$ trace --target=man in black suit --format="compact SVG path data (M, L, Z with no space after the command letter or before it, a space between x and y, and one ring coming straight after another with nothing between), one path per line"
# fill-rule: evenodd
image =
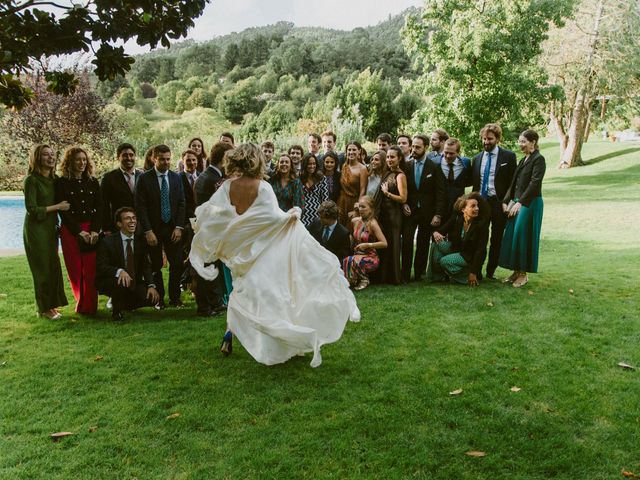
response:
M444 143L442 158L438 166L442 171L445 181L445 188L447 195L447 204L445 214L442 220L443 225L449 218L453 210L453 206L456 200L465 193L465 187L472 185L472 172L471 163L468 158L460 156L461 142L456 138L448 138Z
M402 261L401 274L403 283L409 282L412 265L414 270L414 280L420 281L426 270L428 255L429 245L432 228L440 225L445 211L446 203L446 196L442 172L434 163L428 160L426 149L429 139L420 133L412 138L412 159L405 163L405 173L407 177L407 188L408 192L407 201L403 206L404 215L402 230ZM413 256L414 236L417 228L417 234L415 262Z
M333 201L329 200L321 203L318 209L319 220L310 225L309 231L314 238L324 247L335 255L341 263L345 257L350 255L352 252L348 230L342 225L338 223L338 205Z
M96 285L99 292L112 297L112 318L119 320L123 319L123 311L132 310L145 306L155 305L159 300L159 294L155 286L151 263L147 250L146 243L143 238L135 236L137 221L134 209L129 207L121 207L115 214L115 224L118 230L111 235L105 237L99 242L96 257Z
M194 150L188 149L182 153L181 159L184 170L178 174L181 178L185 195L185 211L186 221L182 239L184 264L184 268L180 283L183 289L187 289L192 279L192 270L188 260L193 233L190 222L190 219L195 217L195 196L194 192L195 182L198 176L197 167L198 159L197 154Z
M225 153L233 148L230 144L223 142L218 142L213 146L209 157L210 165L200 174L195 184L195 205L199 206L208 201L220 185L224 180L224 174L222 164ZM224 289L222 270L222 265L219 261L215 263L219 273L215 280L209 281L199 276L194 272L197 280L196 285L196 294L197 316L215 316L221 313L225 308L223 299Z
M120 163L120 167L106 173L103 177L101 183L101 190L103 201L103 208L102 229L105 234L116 233L118 230L114 222L115 212L120 208L125 206L130 207L134 207L134 197L136 184L142 171L135 168L136 150L130 143L122 143L117 148L117 157Z
M182 233L186 221L185 210L185 197L180 175L168 169L171 163L171 152L169 147L165 145L156 145L153 151L155 167L143 173L139 178L136 190L136 209L147 242L150 248L150 254L155 276L155 280L160 296L159 308L164 308L164 288L162 276L163 248L169 263L169 293L170 305L178 307L183 305L180 299L180 280L183 268Z
M489 202L491 217L491 227L490 246L486 270L486 278L495 279L494 274L498 264L500 249L507 217L502 208L502 201L511 183L516 167L516 156L514 152L502 148L498 146L502 136L502 128L496 124L488 124L481 130L480 135L483 145L483 150L474 157L472 166L473 184L473 191L478 191Z

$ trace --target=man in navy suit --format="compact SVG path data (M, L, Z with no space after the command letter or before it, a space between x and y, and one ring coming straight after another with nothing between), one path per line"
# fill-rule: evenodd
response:
M351 255L352 251L350 243L349 232L344 226L338 223L338 205L333 201L329 200L321 203L318 209L319 220L310 225L309 231L314 238L324 247L335 255L341 263L345 257Z
M103 211L102 229L105 234L116 233L118 229L115 224L114 220L115 212L122 207L134 207L135 202L134 200L135 188L142 171L135 168L136 152L134 146L128 143L122 143L117 148L117 157L120 163L120 167L106 173L103 177L101 183L101 190L103 201Z
M171 158L171 152L169 147L165 145L156 145L153 151L155 167L145 172L140 176L136 190L136 209L149 249L156 282L160 296L159 308L164 308L164 286L161 272L163 261L162 253L164 249L169 265L169 293L170 305L179 307L183 305L180 299L180 280L183 269L182 233L186 222L185 209L185 197L181 178L179 174L170 170Z
M402 230L402 261L401 276L404 283L409 282L412 264L414 271L414 280L420 281L426 270L430 238L433 227L440 226L446 205L446 196L443 176L441 170L432 162L427 159L426 147L429 141L426 136L420 134L414 136L412 140L412 159L405 163L404 171L407 177L407 188L408 192L407 201L403 206L404 215ZM417 228L415 263L413 255L414 236Z
M96 259L96 286L99 292L112 297L112 317L116 320L122 320L124 311L137 309L143 306L151 306L156 304L160 298L154 282L154 278L145 240L141 237L135 235L137 223L136 215L134 209L129 207L122 207L116 211L114 219L118 230L112 234L101 239L98 245Z
M465 193L465 187L472 185L472 175L471 162L468 158L460 156L461 142L456 138L448 138L444 143L443 154L438 166L442 171L445 181L445 189L447 193L447 202L446 211L442 223L445 223L451 215L455 201Z
M516 167L516 156L514 152L498 147L502 137L502 128L496 124L486 124L479 134L483 144L483 150L474 157L472 166L473 184L473 191L478 191L489 202L491 217L491 227L490 246L486 270L487 278L494 279L495 271L498 265L501 244L504 232L507 216L502 209L502 201L511 183Z

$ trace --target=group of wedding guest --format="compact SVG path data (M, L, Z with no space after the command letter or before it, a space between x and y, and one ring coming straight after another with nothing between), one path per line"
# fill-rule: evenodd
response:
M307 153L300 145L292 145L287 152L276 156L274 144L266 141L260 146L280 209L302 208L301 220L321 244L334 253L341 263L346 277L354 289L365 289L370 282L400 284L426 277L430 281L448 280L473 286L480 282L490 240L485 278L493 278L498 265L514 271L505 281L518 288L528 282L527 272L536 272L543 205L540 191L546 163L538 151L538 135L531 129L520 134L519 145L525 156L516 167L515 154L498 146L503 133L497 124L487 124L480 133L484 149L471 160L460 155L461 143L439 128L430 135L399 135L395 142L385 133L376 139L378 149L369 157L357 141L347 141L343 154L335 151L335 133L310 134ZM111 297L114 318L122 318L123 311L150 304L161 310L166 307L162 266L169 262L168 306L182 307L181 287L194 283L198 316L213 316L223 312L232 286L229 272L221 263L217 266L222 273L214 282L198 277L187 262L192 232L190 222L198 206L209 200L224 180L223 158L235 143L232 135L225 132L207 155L203 140L193 137L172 170L172 150L160 144L146 151L144 171L135 168L136 150L132 144L121 144L116 151L119 167L105 174L100 183L93 176L94 165L87 151L77 146L65 150L57 178L55 152L44 144L34 149L25 183L26 220L24 230L25 248L33 277L39 314L51 318L60 318L58 308L67 304L58 254L58 220L64 260L76 303L76 312L86 315L96 314L98 291ZM473 193L464 195L470 185Z

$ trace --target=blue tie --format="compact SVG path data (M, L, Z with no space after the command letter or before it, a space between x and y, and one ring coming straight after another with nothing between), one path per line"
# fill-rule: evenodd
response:
M487 151L487 158L485 167L482 180L481 193L480 191L482 197L487 198L488 194L488 188L491 166L491 161L492 153Z
M162 175L160 195L161 205L161 218L164 223L168 223L171 218L171 212L169 198L169 192L166 174Z
M423 162L419 161L416 161L415 178L416 188L419 189L423 166Z
M330 227L325 225L324 230L322 237L322 242L325 243L326 243L329 237Z

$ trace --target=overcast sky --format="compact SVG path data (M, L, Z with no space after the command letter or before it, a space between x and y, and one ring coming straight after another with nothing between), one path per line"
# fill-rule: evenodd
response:
M324 0L318 1L296 0L213 0L207 6L202 16L195 21L195 26L189 33L188 37L198 41L207 40L233 32L239 32L249 27L269 25L281 21L291 21L297 26L315 26L347 30L376 24L386 19L390 14L395 15L411 6L423 6L423 0ZM126 45L127 52L132 54L148 51L139 47L132 41Z

